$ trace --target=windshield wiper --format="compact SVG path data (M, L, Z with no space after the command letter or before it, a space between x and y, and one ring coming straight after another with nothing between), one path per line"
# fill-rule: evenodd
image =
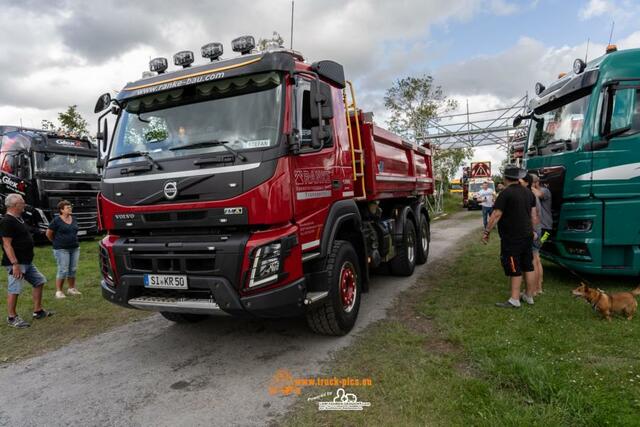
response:
M111 161L114 160L124 159L128 158L141 157L145 158L151 167L156 166L157 169L160 170L162 169L161 165L146 151L133 151L118 156L112 157L108 159L107 164Z
M234 155L244 161L247 161L246 157L241 154L235 150L227 146L230 141L213 140L209 141L205 141L199 142L180 145L168 149L171 151L194 149L210 147L217 146L221 146Z

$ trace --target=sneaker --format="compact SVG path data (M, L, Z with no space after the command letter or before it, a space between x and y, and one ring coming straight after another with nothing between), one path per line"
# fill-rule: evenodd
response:
M67 291L67 295L82 295L82 293L75 288L69 288Z
M532 305L534 304L534 300L533 297L526 295L526 293L522 292L520 295L520 300L527 303L528 305Z
M56 291L55 296L56 299L62 299L66 298L66 295L61 291Z
M512 302L508 300L505 302L501 302L494 304L498 307L503 308L520 308L520 306L515 305L511 303Z
M7 317L7 324L12 327L20 329L26 328L30 327L30 324L25 321L18 316L14 316L16 317L12 318Z
M36 319L41 319L53 316L56 313L52 311L46 311L48 310L41 309L41 310L37 312L33 312L33 318Z

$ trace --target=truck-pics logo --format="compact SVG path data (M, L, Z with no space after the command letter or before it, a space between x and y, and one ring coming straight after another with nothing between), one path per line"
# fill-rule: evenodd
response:
M164 192L165 198L169 200L173 200L178 194L177 183L174 181L169 181L171 182L167 182L164 186Z

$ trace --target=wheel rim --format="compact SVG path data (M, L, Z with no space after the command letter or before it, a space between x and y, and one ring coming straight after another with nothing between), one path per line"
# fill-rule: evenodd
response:
M423 224L421 234L421 240L423 252L426 253L428 249L429 242L428 233L428 228L426 224Z
M340 296L344 311L348 313L352 311L355 305L357 294L357 281L356 270L351 262L345 262L342 267L340 273Z
M414 262L415 254L415 232L409 232L407 236L407 254L408 260L411 264L412 263Z

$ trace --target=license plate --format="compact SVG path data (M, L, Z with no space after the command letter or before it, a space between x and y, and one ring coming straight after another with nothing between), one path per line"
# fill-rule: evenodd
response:
M148 274L144 276L144 286L148 288L176 289L187 289L187 276L175 275L154 275Z
M85 230L79 230L77 233L78 236L82 236L87 234L87 231Z

